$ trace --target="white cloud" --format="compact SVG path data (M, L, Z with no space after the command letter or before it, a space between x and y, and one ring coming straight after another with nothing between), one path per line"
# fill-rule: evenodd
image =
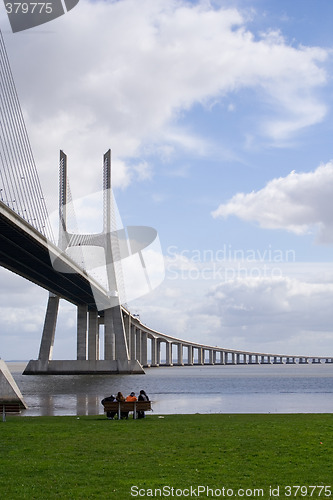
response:
M305 351L301 338L312 336L312 343L315 350L315 340L323 337L331 341L326 343L326 353L330 348L333 342L332 315L333 284L329 283L311 283L286 277L278 278L245 278L219 284L209 293L205 310L221 320L220 332L225 331L229 338L238 337L237 345L249 346L260 345L265 352L269 351L268 345L275 345L283 353L288 354L289 345L294 342L295 338L299 339L298 355Z
M30 136L46 189L50 191L56 185L58 152L61 147L68 153L72 184L79 175L78 191L82 185L98 189L101 155L111 145L114 151L114 185L127 185L131 176L131 167L119 159L138 157L146 144L166 141L188 148L197 148L198 141L190 139L188 130L180 134L177 119L197 103L208 106L244 88L253 89L262 103L268 104L269 116L262 125L261 132L277 140L284 139L292 133L322 120L327 108L317 95L317 90L326 83L326 72L321 66L329 54L326 50L314 47L294 47L288 44L279 33L268 33L255 37L247 27L247 20L240 11L230 8L213 8L209 2L190 3L179 0L124 0L120 2L90 2L82 0L74 10L51 23L49 32L44 27L36 28L32 32L5 36L22 104L26 114ZM203 144L201 148L206 155L208 149ZM177 133L171 133L174 126Z
M316 170L306 173L297 173L293 171L287 176L273 179L261 190L249 193L239 193L235 195L226 203L222 204L212 213L213 217L226 217L233 215L247 221L257 221L262 228L277 229L284 229L299 234L303 234L316 230L320 242L333 243L333 224L332 220L333 204L332 194L333 190L333 161L324 165L320 165Z
M202 280L180 279L176 281L167 281L152 295L137 304L137 308L144 310L140 318L151 326L179 338L226 348L282 354L326 355L333 350L332 310L333 290L332 281L328 282L319 267L314 265L312 277L306 276L312 264L308 264L302 269L291 270L290 276L270 277L253 277L249 275L231 280L221 281L216 284ZM332 277L332 265L329 271Z

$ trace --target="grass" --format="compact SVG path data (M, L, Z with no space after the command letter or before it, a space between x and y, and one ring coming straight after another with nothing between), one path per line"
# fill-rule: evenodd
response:
M285 485L330 486L333 478L333 416L320 414L274 415L167 415L163 418L150 415L144 420L110 421L103 416L65 417L8 417L6 422L0 422L0 497L8 500L25 499L131 499L131 486L142 489L136 498L152 498L155 489L167 486L183 490L200 485L207 486L213 490L225 488L231 490L260 488L265 492L261 498L270 499L269 487L280 488L279 498L287 498ZM311 494L303 489L294 497L294 489L291 498L319 498L319 488ZM201 493L200 498L212 497L212 493L208 494ZM254 493L246 497L254 498L261 495ZM163 498L157 490L156 498ZM322 490L320 497L327 498ZM132 493L140 491L133 488Z

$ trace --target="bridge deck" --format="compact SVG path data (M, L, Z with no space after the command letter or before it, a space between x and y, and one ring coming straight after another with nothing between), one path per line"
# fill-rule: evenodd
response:
M0 201L0 265L61 297L75 304L87 304L90 309L96 309L96 294L100 299L100 303L107 300L104 290L92 281L85 272L65 255L61 255L60 250L4 204ZM62 268L68 268L69 273L58 272L52 265L50 253L62 260Z

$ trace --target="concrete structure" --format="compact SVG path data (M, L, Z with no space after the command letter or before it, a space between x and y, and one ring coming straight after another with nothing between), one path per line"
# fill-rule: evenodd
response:
M135 358L131 358L128 347L128 336L125 331L124 320L119 299L117 277L114 263L120 255L117 237L117 232L112 222L111 163L111 154L110 150L104 155L103 176L104 209L103 218L103 233L89 235L69 233L67 226L67 210L69 203L67 192L67 157L61 150L60 155L59 225L59 248L64 255L67 249L73 247L99 246L103 248L105 256L108 289L104 291L104 295L100 301L100 295L95 295L95 304L77 303L77 360L61 361L52 360L52 352L54 341L59 302L59 296L50 293L47 309L38 360L31 360L25 370L24 374L36 374L59 373L63 374L88 373L144 373L141 363ZM104 359L99 359L99 325L104 325ZM61 263L55 260L53 265L62 272L68 272Z
M50 291L38 359L28 362L25 374L78 374L101 373L144 373L144 368L163 366L206 365L233 365L237 364L252 365L260 364L321 363L333 363L333 357L318 357L241 351L191 342L172 337L151 329L140 322L139 318L120 305L115 294L111 297L101 284L95 280L65 253L65 246L71 244L73 236L67 231L65 209L62 219L59 241L62 248L55 245L7 206L0 202L0 264L8 269ZM52 355L60 299L66 299L77 306L77 355L75 360L53 360ZM112 254L109 260L109 283L116 287L116 278L112 273ZM104 328L104 359L100 355L100 331ZM110 156L109 151L104 158L104 171L109 172ZM85 235L81 235L81 239L76 236L76 243L85 244ZM60 198L65 201L67 194L61 190ZM108 229L107 222L103 234L107 234ZM104 206L111 202L106 198ZM64 183L67 175L62 174ZM62 162L66 157L62 154Z
M12 409L9 411L19 411L22 409L27 409L27 406L19 389L4 360L0 359L0 407L2 411L3 415L3 420L5 420L6 407Z

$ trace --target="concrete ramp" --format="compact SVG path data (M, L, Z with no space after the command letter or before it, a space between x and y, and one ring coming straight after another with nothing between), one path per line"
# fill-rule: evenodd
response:
M9 412L14 413L19 413L22 409L26 409L28 408L19 389L4 360L0 359L0 407L5 421L5 414Z

